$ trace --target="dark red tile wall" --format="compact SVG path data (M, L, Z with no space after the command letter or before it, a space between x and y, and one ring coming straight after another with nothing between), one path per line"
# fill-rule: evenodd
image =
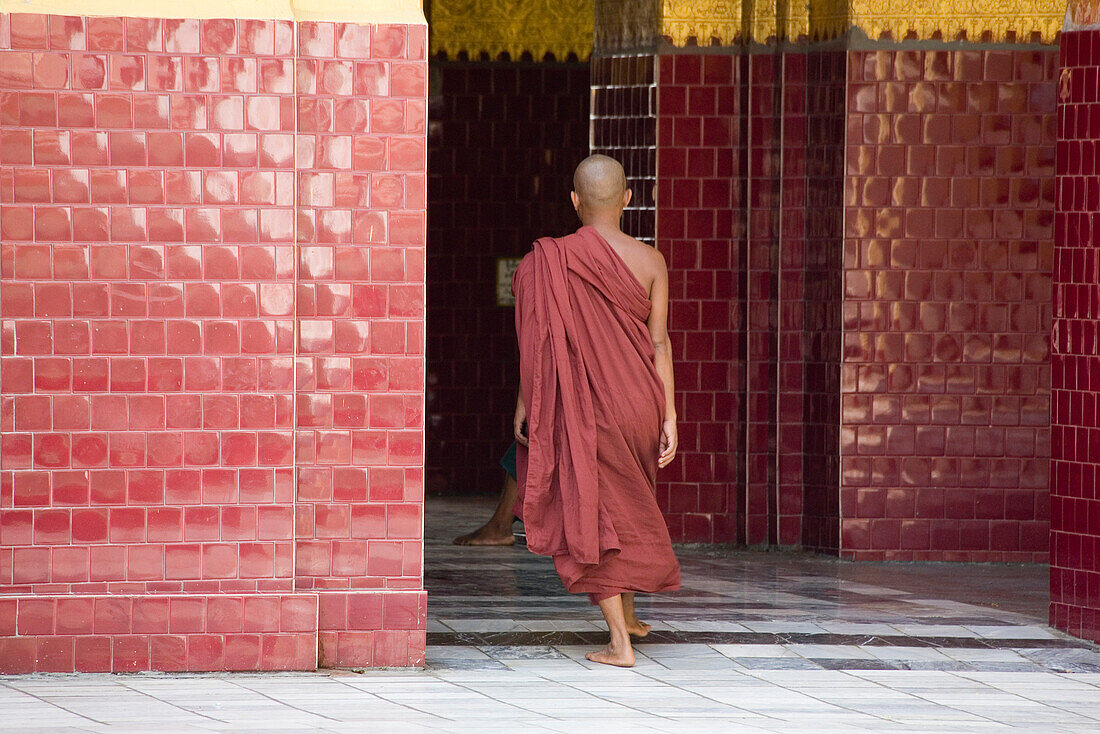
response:
M785 53L747 53L739 59L745 71L747 98L744 183L740 204L744 209L746 255L738 264L744 302L745 381L744 385L746 450L744 541L750 544L793 546L801 542L802 510L804 347L803 339L806 244L807 57L801 50Z
M690 541L798 546L801 541L803 508L804 355L807 177L807 57L803 54L738 53L732 48L726 53L674 53L659 55L657 245L669 261L672 303L670 322L676 350L682 461L663 473L657 490L675 538Z
M681 53L597 56L593 58L593 151L608 154L624 163L635 204L624 213L624 230L644 241L654 241L669 265L670 295L669 328L674 350L680 449L678 459L658 475L657 496L674 540L690 542L745 542L743 489L745 474L743 408L745 394L742 283L738 280L743 254L744 212L742 198L745 156L737 152L746 143L741 82L746 70L733 52L708 55Z
M835 51L811 51L807 56L806 242L804 269L802 429L803 479L801 545L820 552L837 553L840 547L840 381L842 333L844 147L847 53Z
M373 618L379 637L358 664L403 664L423 658L423 627L403 621L422 607L421 554L426 76L424 26L70 17L18 14L0 16L0 261L2 420L0 455L0 586L29 623L1 642L25 653L33 644L76 651L62 669L158 667L158 648L185 669L216 669L246 658L252 667L308 667L302 645L317 644L317 596L293 590L362 587L392 611ZM226 637L258 630L215 622L252 600L295 606L294 639ZM137 610L171 594L188 620L176 629L137 625ZM114 594L110 624L71 628L79 603ZM85 641L55 642L51 635L92 635ZM322 604L321 628L337 629L328 617Z
M682 541L798 545L803 537L803 435L820 402L804 399L808 342L805 338L807 250L807 142L810 114L806 54L749 54L726 48L724 53L663 53L656 57L657 106L647 105L650 56L613 56L594 59L594 141L613 141L600 150L630 162L657 156L656 243L670 265L670 327L675 346L681 459L659 476L658 495L674 538ZM831 168L834 211L839 205L839 171ZM838 217L831 231L815 235L839 242ZM643 176L631 180L635 188L652 184ZM656 122L655 152L647 132Z
M745 157L737 152L744 139L743 103L738 92L745 71L735 54L662 54L657 57L657 245L668 262L670 277L670 333L674 349L680 448L676 462L659 474L658 497L675 540L694 542L737 542L744 524L736 519L744 507L735 494L745 471L742 427L743 342L735 338L744 313L736 272L743 254L742 176L739 168Z
M428 208L428 395L427 471L429 492L453 494L496 494L503 477L498 461L510 443L518 379L518 365L513 308L496 305L497 258L522 258L537 237L565 235L580 226L569 199L574 168L588 154L589 64L438 61L432 62L433 88L430 105Z
M772 515L776 520L769 528L770 543L786 547L797 546L802 542L804 506L804 440L806 361L805 317L809 186L807 178L808 141L810 108L808 102L808 56L804 53L785 53L777 57L773 77L779 81L772 93L777 102L776 113L781 124L775 136L779 141L779 155L770 157L782 161L776 172L780 182L775 230L777 240L776 312L774 350L776 361L775 501Z
M669 260L683 460L662 473L657 492L675 539L809 547L863 559L1043 561L1046 556L1049 381L1048 344L1053 198L1053 52L998 47L950 52L884 50L853 52L811 47L780 53L660 53L656 58L657 108L645 105L649 56L598 56L594 62L593 139L627 162L650 155L649 123L656 116L656 244Z
M1075 635L1100 642L1100 432L1100 342L1100 247L1093 232L1093 221L1100 206L1100 170L1094 158L1100 131L1095 121L1100 108L1094 81L1100 64L1100 30L1069 32L1062 36L1057 121L1057 211L1055 221L1052 369L1051 576L1051 624Z
M847 117L841 449L841 553L845 558L1041 562L1047 559L1048 528L1051 284L1053 240L1056 54L1051 50L998 48L957 51L882 50L850 52Z
M779 484L779 361L780 253L782 243L781 216L783 205L783 143L783 62L786 55L766 54L743 54L739 60L744 73L745 110L743 120L747 130L744 146L746 158L742 176L743 189L738 203L742 207L744 227L743 255L735 267L741 280L744 316L741 326L744 348L744 380L742 396L745 406L745 466L743 520L743 541L751 545L777 544Z

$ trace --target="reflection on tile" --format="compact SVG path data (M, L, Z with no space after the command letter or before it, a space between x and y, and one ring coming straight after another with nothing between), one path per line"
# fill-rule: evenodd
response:
M488 646L479 649L491 658L498 660L533 659L563 659L567 657L550 646Z
M1060 551L1052 555L1051 586L1053 590L1051 618L1058 628L1100 642L1100 598L1093 590L1100 588L1100 567L1096 565L1097 526L1089 521L1100 511L1100 498L1095 489L1100 479L1100 455L1090 443L1074 437L1096 435L1100 422L1097 394L1100 356L1094 339L1100 322L1100 279L1096 278L1095 265L1100 243L1080 227L1094 216L1098 207L1094 182L1100 167L1095 159L1075 153L1096 144L1097 131L1087 124L1100 110L1100 103L1080 86L1096 72L1100 59L1100 30L1090 29L1067 34L1060 46L1060 93L1058 97L1058 151L1054 184L1059 192L1055 224L1051 369L1055 377L1050 415L1052 435L1061 438L1053 442L1050 466L1051 488L1052 547Z
M682 549L683 589L675 593L637 596L639 615L654 625L649 637L635 645L648 670L765 671L955 671L984 672L1089 671L1100 668L1100 655L1081 642L1044 627L1042 607L1029 600L1043 596L1047 581L1041 569L957 565L946 578L941 566L850 564L816 556ZM429 598L429 651L432 670L449 671L446 650L478 651L458 654L458 658L486 656L516 670L527 670L518 658L556 658L556 664L588 669L583 653L605 644L608 635L597 608L564 591L549 559L527 552L521 535L513 548L475 548L450 546L451 537L479 524L492 512L492 500L429 499L426 511L426 569Z

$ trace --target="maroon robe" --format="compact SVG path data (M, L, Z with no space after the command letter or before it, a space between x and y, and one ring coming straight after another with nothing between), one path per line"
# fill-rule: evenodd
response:
M654 491L665 400L663 384L654 366L654 351L647 324L651 306L647 292L611 246L588 225L565 238L540 238L518 268L513 279L522 389L526 400L529 449L517 452L521 511L530 550L550 557L569 592L588 593L594 603L622 592L656 592L680 588L680 571Z

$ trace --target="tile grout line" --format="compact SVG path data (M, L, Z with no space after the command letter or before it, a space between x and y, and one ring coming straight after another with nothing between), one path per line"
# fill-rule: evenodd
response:
M361 692L365 692L374 697L389 704L396 706L444 721L454 722L456 719L451 719L429 711L425 711L402 702L393 700L380 693L363 689L357 686L353 686L345 680L340 680L336 681L341 685ZM436 680L454 686L453 682L432 676Z
M668 681L663 681L660 679L640 671L639 674L664 686L670 686L708 701L714 702L731 709L739 711L743 711L747 714L785 722L787 721L769 714L756 711L752 711L724 702L719 701L696 691L685 688L677 683ZM748 677L755 677L748 674L747 669L743 669L735 672Z
M854 675L852 671L840 671L845 674L863 681L871 683L877 687L892 691L899 692L935 707L943 707L970 716L974 716L993 723L1003 724L1005 723L987 716L960 709L951 704L932 700L910 691L900 691L880 681L858 675ZM966 678L959 674L955 671L937 671L956 678ZM973 681L980 683L985 688L993 687L979 681Z
M663 720L672 720L672 717L643 710L609 699L597 694L590 693L567 681L556 680L549 678L541 674L535 674L542 680L559 684L586 694L606 703L633 711L652 717L656 717ZM572 658L568 658L585 670L603 670L600 668L589 668L579 661ZM631 674L637 675L648 678L644 673L635 669L625 669ZM661 665L658 661L653 660L654 663ZM651 660L653 659L643 655Z
M306 710L261 691L228 678L219 678L241 689L250 691L262 697L272 701L282 706L313 716L315 716L332 721L341 721L341 720L322 714Z
M161 702L169 706L199 717L226 724L231 723L222 719L204 714L188 709L181 705L170 702L159 697L136 688L130 685L124 679L119 681L119 685L126 690L148 697Z
M1071 715L1078 716L1098 722L1100 722L1100 717L1087 715L1064 708L1057 704L1049 703L1035 699L1016 691L1007 690L999 686L992 682L983 681L966 675L966 671L959 671L958 676L990 687L1012 696L1033 702L1045 707L1053 708Z
M12 687L5 682L0 681L0 685L29 697L54 708L102 726L110 726L108 722L102 721L69 709L59 704L46 699L29 691Z
M447 680L446 682L454 686L470 692L489 700L529 713L533 713L530 710L469 687L457 681ZM539 717L549 719L553 721L564 721L564 719L540 712ZM438 680L445 680L435 675Z

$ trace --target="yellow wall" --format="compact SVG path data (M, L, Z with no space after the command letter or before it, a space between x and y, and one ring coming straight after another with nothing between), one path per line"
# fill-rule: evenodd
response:
M1034 32L1045 42L1053 42L1062 26L1066 10L1066 0L812 0L651 0L655 7L640 15L638 5L647 6L650 0L596 0L596 39L600 50L646 46L661 36L682 47L693 38L698 45L731 44L747 40L763 42L776 38L832 39L856 27L875 40L888 32L895 41L905 39L911 31L920 39L956 40L962 32L969 41L980 41L988 33L991 41L1004 41L1014 32L1017 41L1030 41ZM653 19L648 29L637 28L637 18ZM1079 0L1080 4L1100 8L1100 0ZM629 29L629 35L616 34L616 29ZM1095 12L1096 22L1100 22L1100 12Z
M420 0L0 0L0 13L35 13L63 15L174 18L236 18L340 21L346 22L419 24L425 22Z
M1062 27L1066 10L1066 0L831 0L842 3L847 2L851 6L849 23L863 30L870 38L878 38L885 31L890 31L894 39L901 40L911 29L922 39L930 38L937 31L941 32L944 40L954 40L961 30L969 41L980 41L984 33L989 32L994 41L1005 40L1009 32L1015 32L1018 41L1028 41L1033 33L1038 32L1044 42L1052 42Z
M595 0L595 18L594 43L596 48L602 50L611 50L621 48L633 49L650 46L658 36L662 13L662 0Z
M660 34L679 46L686 45L689 38L694 36L698 45L710 45L712 37L719 39L723 44L746 38L764 41L772 37L797 38L807 34L809 26L809 8L806 0L727 0L716 2L712 0L662 0L661 28Z
M1069 4L1070 8L1068 15L1068 24L1071 28L1076 27L1100 25L1100 0L1070 0Z
M549 52L561 61L571 53L586 60L592 51L594 14L593 0L433 0L431 5L430 44L433 55L442 51L452 58L463 51L475 59L484 52L494 59L503 51L516 60L526 51L539 61Z

